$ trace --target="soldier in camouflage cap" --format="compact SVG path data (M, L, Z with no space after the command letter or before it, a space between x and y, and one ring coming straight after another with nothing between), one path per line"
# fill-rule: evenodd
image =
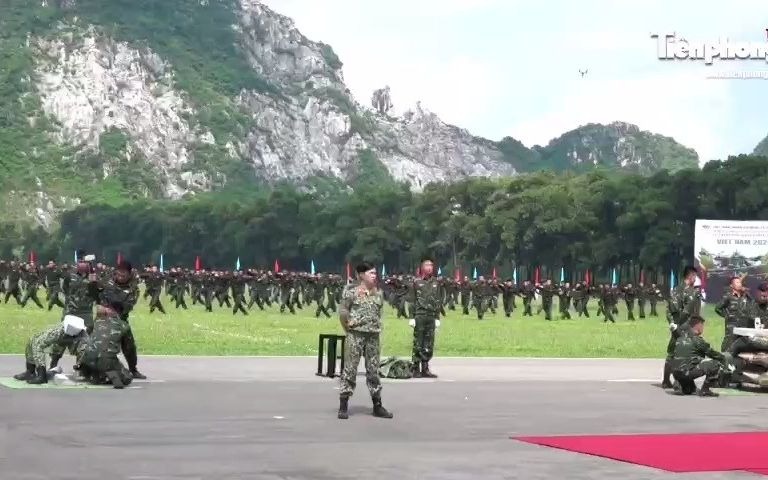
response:
M683 273L683 283L675 288L668 299L667 312L667 319L671 333L668 345L661 388L671 388L670 376L672 372L672 362L674 355L677 338L688 330L687 321L694 316L699 316L701 304L701 291L694 287L697 279L696 269L692 266L686 266Z
M348 401L355 389L357 371L361 356L365 358L366 381L374 406L372 415L382 418L390 418L394 416L382 406L381 395L382 388L379 376L381 319L384 300L382 291L376 286L376 268L368 263L362 263L356 267L358 282L347 285L342 294L340 313L340 322L346 333L344 368L340 377L340 405L337 418L348 419Z
M702 337L704 326L704 319L697 315L693 315L687 322L687 327L677 338L672 360L672 368L675 381L673 387L676 394L690 395L696 391L695 380L703 376L707 377L698 392L698 396L717 397L717 393L713 392L710 388L716 386L721 373L727 369L725 356L711 347Z
M439 323L439 315L446 315L440 294L439 280L434 276L434 264L431 259L424 259L420 267L421 278L415 279L411 287L411 295L414 301L414 317L411 323L414 328L412 360L413 364L413 377L437 378L436 374L432 373L429 368L429 363L433 357L435 330Z

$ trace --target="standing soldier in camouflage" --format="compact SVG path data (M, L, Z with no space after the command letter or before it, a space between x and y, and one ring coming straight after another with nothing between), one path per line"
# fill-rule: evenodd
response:
M230 281L230 286L234 303L233 310L233 316L239 311L247 316L248 312L245 308L246 303L245 296L246 282L248 281L249 277L244 276L240 270L235 271L231 280Z
M650 316L656 317L658 316L657 307L658 300L662 299L661 291L657 287L656 283L652 283L648 291L648 296L650 307Z
M725 319L725 332L721 347L722 352L728 351L736 337L733 332L734 327L745 327L749 328L754 327L753 318L753 313L755 308L754 301L748 291L743 285L741 277L734 276L730 280L730 290L726 293L721 301L715 308L716 313Z
M25 287L25 294L22 299L21 306L25 307L28 301L32 300L40 309L44 308L37 295L39 286L42 279L39 270L35 264L31 264L26 266L23 274L26 286Z
M47 293L48 311L52 310L53 306L56 305L64 309L64 305L59 297L59 293L61 292L61 285L62 271L53 260L50 260L44 272L45 285Z
M672 361L674 357L677 338L686 332L689 319L700 314L701 300L700 292L694 287L697 280L697 273L695 268L689 265L685 267L683 274L683 283L675 288L668 299L667 310L667 319L671 333L667 348L667 354L665 362L661 388L672 388L670 377L672 373Z
M437 378L435 374L430 371L429 364L433 356L435 330L440 314L445 315L445 311L439 297L439 281L434 275L434 264L430 259L426 259L422 262L420 270L422 277L415 279L412 286L414 302L413 332L413 352L412 356L413 366L413 377Z
M638 308L639 318L644 319L646 318L645 311L645 306L648 295L648 290L644 283L640 282L636 291L637 295Z
M635 321L634 312L634 307L636 296L636 290L630 282L624 287L620 290L623 294L627 310L627 316L628 321Z
M546 320L552 320L551 314L552 312L553 298L557 291L556 287L552 283L551 279L548 279L543 286L539 286L539 292L542 298L541 308L544 311Z
M514 310L514 296L516 288L514 284L511 279L507 279L502 285L502 303L504 311L506 317L510 317Z
M564 283L566 284L560 286L557 292L559 304L559 311L561 319L571 319L569 311L572 293L569 282Z
M14 261L11 261L8 268L7 284L5 300L6 305L12 295L18 304L21 305L21 293L19 283L21 279L21 271L20 273L21 266Z
M523 316L533 316L532 311L532 304L535 294L535 287L529 280L525 280L522 287L523 306L524 308Z
M338 414L339 419L348 419L348 402L355 389L357 371L361 357L365 358L366 383L373 402L373 415L382 418L392 418L393 414L389 412L382 406L381 393L382 387L378 373L380 362L380 335L382 324L381 320L384 301L382 292L376 285L377 272L375 267L368 263L362 263L356 267L358 282L347 285L343 292L340 307L340 323L346 333L344 369L340 379L340 404Z

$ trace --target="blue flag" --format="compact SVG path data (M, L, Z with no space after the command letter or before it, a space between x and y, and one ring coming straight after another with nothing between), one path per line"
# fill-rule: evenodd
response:
M674 270L671 270L670 275L670 290L673 289L674 289L676 281Z
M517 268L515 267L513 271L513 283L517 284Z
M618 277L616 269L614 267L612 277L612 284L614 285L618 285Z
M311 274L314 275L315 275L315 265L313 260L311 260Z
M386 269L384 264L383 263L381 270L381 275L382 277L386 276Z
M239 271L241 268L240 258L238 256L236 263L235 270Z
M563 283L565 280L565 276L564 267L561 267L560 278L560 283Z
M74 263L77 264L78 260L77 250L76 252L75 250L74 255Z
M442 272L441 267L438 267L438 273L437 271L438 276L442 275Z
M160 272L164 272L164 256L162 253L160 256L160 263L159 268Z
M478 274L477 269L478 268L474 267L473 275L473 279L476 280L478 278Z

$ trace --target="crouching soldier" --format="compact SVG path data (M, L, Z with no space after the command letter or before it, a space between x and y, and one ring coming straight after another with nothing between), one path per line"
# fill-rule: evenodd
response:
M123 339L128 334L128 324L121 319L122 302L116 299L104 300L98 308L93 331L90 336L88 344L82 356L79 367L82 375L95 383L103 383L105 379L117 389L121 389L130 384L133 378L130 372L122 363L118 357Z
M726 358L722 353L714 350L701 336L704 329L704 319L699 316L692 316L688 322L688 327L676 341L672 363L672 375L675 380L673 387L676 394L689 395L697 391L694 381L704 375L705 380L698 392L698 396L715 397L719 395L709 389L717 385L720 375L728 369Z
M88 342L89 337L86 331L85 323L82 318L66 314L62 322L30 338L26 348L26 372L13 376L17 380L26 381L30 384L44 384L48 382L46 363L46 352L57 351L64 351L68 349L73 352L80 350L82 346Z

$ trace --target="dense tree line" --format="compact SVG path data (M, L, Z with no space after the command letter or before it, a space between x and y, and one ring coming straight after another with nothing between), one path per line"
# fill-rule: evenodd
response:
M304 193L284 184L267 191L232 194L206 194L194 199L175 202L143 201L120 207L90 205L62 214L59 230L49 235L39 230L16 231L0 226L0 257L23 256L35 249L40 259L71 260L75 248L82 248L112 262L118 252L137 263L157 262L162 252L166 266L177 263L191 266L199 254L206 266L233 268L238 256L243 265L269 267L278 258L283 268L308 270L312 259L318 270L343 272L346 261L368 260L387 267L388 272L413 271L421 255L430 254L450 273L456 263L466 274L476 268L487 276L495 266L499 276L510 277L513 266L518 266L520 276L529 277L532 268L543 267L543 275L558 276L562 267L571 279L578 278L589 268L597 278L607 278L613 268L619 269L622 278L637 277L640 270L661 280L693 258L694 223L697 218L749 220L768 219L768 160L763 157L742 156L708 163L700 170L684 170L673 174L663 171L649 177L601 170L582 174L542 172L499 180L473 179L451 184L431 184L421 193L412 193L408 186L389 183L346 191Z

